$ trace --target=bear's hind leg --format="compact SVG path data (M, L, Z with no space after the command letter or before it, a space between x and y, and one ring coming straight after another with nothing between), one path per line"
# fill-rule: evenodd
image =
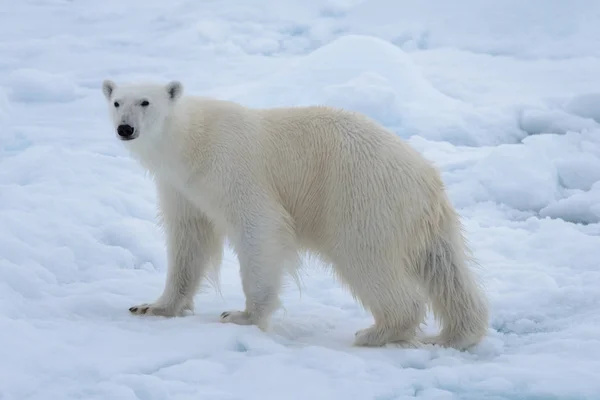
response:
M354 297L358 299L362 305L372 313L375 323L370 327L356 332L354 346L382 346L390 342L405 347L415 347L419 346L416 334L420 324L424 319L426 311L424 297L420 291L417 282L406 270L395 265L387 264L385 260L373 260L357 259L343 264L336 268L337 275L349 288Z
M402 294L394 293L396 300L394 309L387 304L379 304L369 307L375 320L375 324L368 328L360 330L355 334L354 346L382 346L386 344L391 343L404 347L419 347L421 343L417 338L416 334L420 324L423 320L425 315L425 305L419 296L409 291Z
M241 325L256 325L263 331L267 329L272 315L280 306L279 294L281 289L284 272L291 271L297 267L299 261L296 249L295 236L290 224L285 222L285 218L271 215L270 217L259 218L258 222L254 221L243 227L241 236L235 244L239 259L242 284L246 300L246 306L244 311L226 311L221 314L221 321L225 323L233 323Z

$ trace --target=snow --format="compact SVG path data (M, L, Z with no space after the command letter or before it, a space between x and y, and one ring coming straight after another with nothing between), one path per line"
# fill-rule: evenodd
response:
M454 2L389 0L328 0L116 1L23 0L7 6L0 29L0 348L0 399L386 399L600 399L600 175L600 49L600 2L546 0L489 2L462 0ZM364 112L396 132L440 167L452 200L463 219L491 305L489 335L477 348L464 352L434 347L364 349L351 347L354 332L371 324L370 318L330 275L308 261L301 292L291 283L283 293L284 308L275 315L272 333L217 322L221 311L241 308L244 302L235 257L228 250L223 264L221 295L211 289L198 293L196 314L174 319L132 317L127 308L153 299L161 293L167 269L163 237L155 223L156 199L152 183L114 137L100 86L105 77L120 82L142 79L183 81L187 92L237 100L253 107L326 103ZM438 329L430 317L426 333Z

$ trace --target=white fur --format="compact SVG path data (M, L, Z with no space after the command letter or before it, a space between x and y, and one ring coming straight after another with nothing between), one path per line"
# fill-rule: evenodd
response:
M487 301L467 263L470 259L458 217L447 196L438 170L397 136L361 114L325 107L251 109L232 102L184 95L181 83L118 86L107 80L103 85L115 126L125 123L135 128L136 138L123 143L156 180L162 222L167 233L168 275L164 292L155 303L132 307L131 312L173 316L193 307L193 299L200 281L207 275L210 266L219 267L225 236L238 254L246 303L244 311L223 312L221 321L267 328L271 314L278 308L283 273L295 273L302 252L308 251L328 263L357 300L374 315L374 325L356 333L355 345L378 346L393 342L408 345L417 343L416 334L429 300L443 328L439 336L426 341L463 349L478 343L487 333L488 315ZM145 99L151 104L145 108L138 104Z

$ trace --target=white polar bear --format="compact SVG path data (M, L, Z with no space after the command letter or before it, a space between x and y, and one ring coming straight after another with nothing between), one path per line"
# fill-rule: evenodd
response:
M164 293L153 303L130 307L131 313L173 316L193 307L193 298L202 279L206 278L209 266L219 266L226 236L238 255L246 310L221 313L221 321L267 328L272 314L280 305L279 296L284 272L296 273L302 251L313 253L332 266L337 277L374 317L374 325L356 333L354 345L379 346L393 342L410 346L420 344L415 334L424 318L428 298L442 326L441 334L424 342L465 349L478 343L487 334L488 303L467 263L470 257L462 235L460 221L447 196L438 170L397 136L361 114L327 107L253 109L228 101L182 95L183 85L176 81L165 84L134 84L119 86L107 79L103 86L117 134L136 159L151 173L157 185L160 214L167 238L168 272Z

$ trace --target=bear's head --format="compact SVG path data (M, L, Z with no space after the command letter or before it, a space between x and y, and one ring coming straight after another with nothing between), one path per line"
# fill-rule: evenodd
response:
M177 81L173 81L165 85L155 84L133 84L118 86L111 80L105 80L102 85L103 92L108 101L110 112L118 138L125 141L133 140L140 137L147 139L160 135L164 128L165 122L170 115L174 106L183 93L183 85Z

